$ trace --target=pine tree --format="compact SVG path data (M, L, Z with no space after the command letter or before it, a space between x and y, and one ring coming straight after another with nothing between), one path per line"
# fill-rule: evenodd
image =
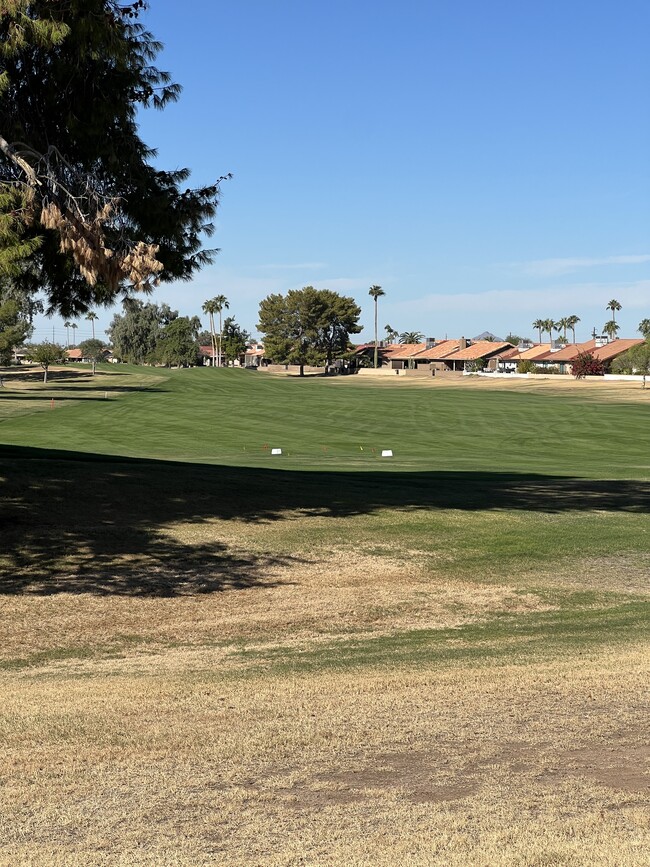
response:
M49 308L68 316L87 312L90 306L110 303L125 288L145 289L158 281L188 279L217 252L201 249L201 235L212 233L220 181L198 189L184 189L189 170L162 171L149 164L155 153L138 136L137 112L146 107L162 108L179 97L180 87L152 64L161 46L137 19L144 0L126 4L111 0L68 0L64 4L43 0L0 0L0 273L19 283L25 279L24 261L30 261L30 272L46 293Z

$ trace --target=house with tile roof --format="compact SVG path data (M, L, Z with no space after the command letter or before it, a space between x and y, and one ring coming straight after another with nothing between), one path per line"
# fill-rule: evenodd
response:
M511 343L506 342L479 341L472 343L463 348L459 348L457 352L449 354L442 361L448 369L454 371L465 371L481 360L485 362L483 369L495 371L502 354L514 348Z
M499 357L497 368L497 372L516 372L518 364L522 361L529 360L537 363L538 359L544 357L550 353L552 349L551 343L547 343L535 344L525 343L504 352Z
M604 363L606 372L609 370L614 359L626 352L634 346L644 342L642 338L636 339L618 338L610 342L606 337L597 337L588 341L577 344L569 344L557 351L547 353L539 358L536 363L543 367L555 367L561 373L571 374L571 366L579 354L588 352Z

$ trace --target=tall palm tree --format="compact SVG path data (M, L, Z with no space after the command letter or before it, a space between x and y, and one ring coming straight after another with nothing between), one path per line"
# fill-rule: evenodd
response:
M213 300L215 304L215 311L219 317L219 329L218 352L217 363L220 368L222 364L222 348L223 334L222 311L225 309L229 309L229 303L225 295L217 295Z
M75 334L76 330L78 327L76 323L72 322L70 326L73 330L73 343L76 347L76 341Z
M646 340L650 337L650 319L645 318L639 323L638 330Z
M69 332L70 327L72 327L72 323L70 321L66 321L64 322L64 326L66 329L66 346L69 350L70 347Z
M566 343L566 334L567 330L570 326L569 327L568 317L562 317L557 323L557 328L563 331L563 336Z
M212 366L214 367L216 363L217 345L214 322L214 314L216 311L215 299L208 299L202 306L203 312L209 314L209 327L211 339L212 355Z
M542 343L542 331L545 330L544 326L545 320L537 319L532 323L532 327L538 330L539 336L539 343Z
M92 330L92 338L95 339L95 328L94 323L98 318L97 314L92 311L89 311L85 318L87 320L91 322Z
M606 310L612 310L612 321L616 322L615 321L615 316L616 312L621 310L622 306L616 299L612 299L606 306Z
M543 325L541 331L549 333L550 342L552 346L553 340L553 331L557 329L557 323L551 318L543 320Z
M620 327L613 318L604 325L603 330L608 336L610 340L614 340L616 337Z
M576 315L570 315L567 319L567 327L572 330L573 341L574 345L576 341L575 336L575 326L582 320Z
M378 298L384 296L385 294L384 290L382 290L381 286L374 285L369 288L369 295L374 299L374 368L378 368L378 327L377 323L378 319Z

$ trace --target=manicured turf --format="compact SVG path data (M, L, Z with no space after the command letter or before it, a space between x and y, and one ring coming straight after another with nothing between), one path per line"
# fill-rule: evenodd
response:
M519 393L507 389L481 390L446 388L387 387L351 377L345 381L321 378L278 378L250 371L197 369L176 371L152 371L149 385L142 371L120 366L95 387L91 377L73 387L83 399L68 407L57 400L50 410L50 395L56 395L56 379L51 390L29 397L42 413L5 418L0 431L2 443L84 452L246 466L334 471L345 470L470 471L532 473L600 478L646 479L650 476L649 409L643 403L607 404L565 395ZM380 452L387 447L395 452L393 459L380 459ZM129 378L138 375L139 390L133 393ZM269 455L272 447L283 448L282 457ZM0 409L12 396L5 393L0 394Z

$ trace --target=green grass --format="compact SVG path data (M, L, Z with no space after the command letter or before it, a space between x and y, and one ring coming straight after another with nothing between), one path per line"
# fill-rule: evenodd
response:
M449 387L386 386L357 379L278 378L240 370L149 371L121 366L94 379L83 368L28 392L0 392L0 475L2 483L0 574L6 593L63 591L162 596L266 585L271 565L307 562L314 552L341 548L410 562L415 556L435 582L450 577L486 583L508 581L521 590L551 597L554 570L586 593L603 590L595 609L614 609L647 572L650 493L646 406L642 403L603 403L567 395ZM240 546L199 534L191 544L176 539L166 531L174 525L207 526L214 519L248 534ZM583 617L581 601L562 591L554 595L559 610ZM393 448L395 459L380 459L380 448ZM553 622L540 618L538 630L551 629ZM283 447L282 457L270 456L270 447ZM54 396L55 408L41 411Z
M251 672L265 671L296 674L323 669L346 669L364 666L428 666L449 662L456 664L471 662L478 663L484 660L527 663L556 656L559 651L587 652L597 650L599 646L638 638L648 627L648 606L646 600L633 600L600 609L567 608L557 611L529 614L524 617L505 614L482 623L455 628L410 630L369 638L345 638L305 648L282 646L262 650L245 648L238 651L238 655L252 665Z
M445 388L428 389L371 385L352 377L343 382L324 378L279 378L249 371L200 369L152 372L149 385L141 369L122 367L102 373L101 382L95 388L91 376L67 389L64 381L60 387L66 399L74 394L77 402L49 409L49 399L57 394L58 382L31 397L38 409L48 406L48 412L4 418L0 432L2 442L83 452L222 464L322 470L441 470L498 471L576 475L583 477L647 479L650 473L646 436L648 410L644 404L603 404L570 396ZM381 448L393 448L394 460L379 458ZM0 392L0 410L15 396ZM283 447L283 456L271 458L270 447ZM139 391L133 393L130 377L136 375Z

